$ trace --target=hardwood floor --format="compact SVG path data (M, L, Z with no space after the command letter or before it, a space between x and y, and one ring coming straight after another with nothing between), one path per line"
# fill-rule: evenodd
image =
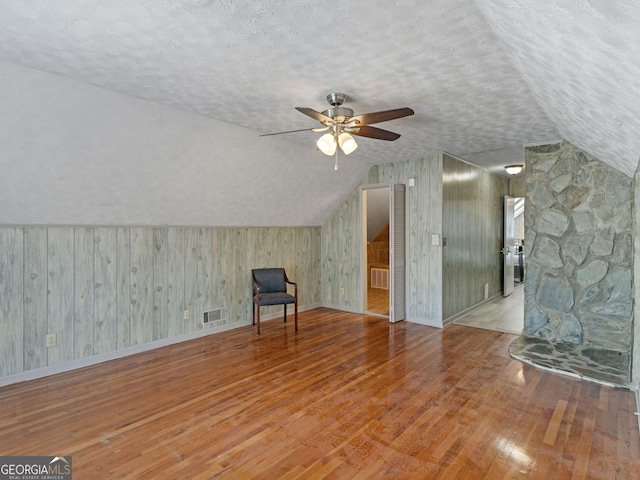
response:
M383 318L345 313L323 308L301 313L299 332L277 320L264 322L261 336L250 326L43 379L0 388L0 455L73 455L74 479L199 479L222 478L306 479L321 478L350 479L405 478L428 479L640 479L640 444L633 392L540 371L510 357L506 350L514 335L455 325L440 329L404 322L390 324Z
M389 300L389 290L385 289L377 288L373 288L369 287L367 297L367 312L375 314L384 315L388 317L390 313Z

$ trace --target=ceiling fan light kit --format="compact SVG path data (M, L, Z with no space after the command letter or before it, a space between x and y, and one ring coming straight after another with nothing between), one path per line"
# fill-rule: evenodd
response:
M336 142L334 136L330 133L326 133L319 138L317 142L317 146L320 151L326 155L331 156L336 152Z
M321 113L306 107L295 107L298 111L320 122L322 127L281 132L261 135L262 136L274 135L302 131L311 131L318 132L330 130L318 139L317 146L320 151L329 156L336 155L335 170L338 166L338 145L346 156L354 151L358 146L353 135L389 141L393 141L399 138L399 134L368 125L371 125L415 114L413 110L408 107L354 116L354 110L342 106L343 102L347 99L347 95L342 93L330 93L326 98L331 107Z
M352 135L348 133L344 132L338 136L338 142L341 149L347 156L354 151L355 151L358 145Z

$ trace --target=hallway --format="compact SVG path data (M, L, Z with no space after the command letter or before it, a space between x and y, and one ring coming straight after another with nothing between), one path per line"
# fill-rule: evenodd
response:
M524 283L516 286L513 293L507 297L500 296L476 309L455 320L455 324L520 335L524 327Z

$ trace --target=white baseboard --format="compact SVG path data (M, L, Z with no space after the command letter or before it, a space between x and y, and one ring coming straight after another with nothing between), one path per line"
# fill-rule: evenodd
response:
M447 325L454 323L458 319L479 308L488 303L497 299L498 298L503 296L503 292L500 292L471 306L462 311L455 314L445 319L443 323Z
M260 319L261 323L265 321L269 321L278 318L282 318L282 310L277 310L279 311L268 314L261 314ZM319 303L313 304L298 308L299 313L321 307L322 305ZM294 314L294 308L290 304L287 310L287 318L294 318L289 316ZM253 322L249 321L249 325Z
M444 326L442 321L418 317L408 316L405 320L409 322L438 328L443 328Z
M328 308L341 311L358 314L362 314L362 313L359 309L345 305L341 305L329 303L322 303L321 306L325 308Z
M442 321L429 319L418 317L407 316L406 321L423 325L428 326L439 328L443 328ZM323 303L322 305L323 307L355 314L364 314L357 309L353 307L343 305L339 305L328 303ZM389 316L382 316L385 317Z
M245 326L251 323L249 322L229 324L207 328L195 332L125 348L118 350L71 361L56 365L48 366L11 375L0 378L0 387L16 383L37 379L105 362L117 359L163 347L195 339Z

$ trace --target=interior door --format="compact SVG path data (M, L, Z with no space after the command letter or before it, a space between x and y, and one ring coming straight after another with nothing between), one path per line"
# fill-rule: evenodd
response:
M503 296L506 297L514 292L514 277L515 255L515 217L514 213L515 209L515 197L504 196L504 223L503 246L502 250L503 258Z
M405 298L406 284L406 231L405 188L405 184L392 184L390 191L390 223L389 244L390 276L391 274L389 295L390 301L390 309L389 322L395 322L404 320L406 315L406 302Z

